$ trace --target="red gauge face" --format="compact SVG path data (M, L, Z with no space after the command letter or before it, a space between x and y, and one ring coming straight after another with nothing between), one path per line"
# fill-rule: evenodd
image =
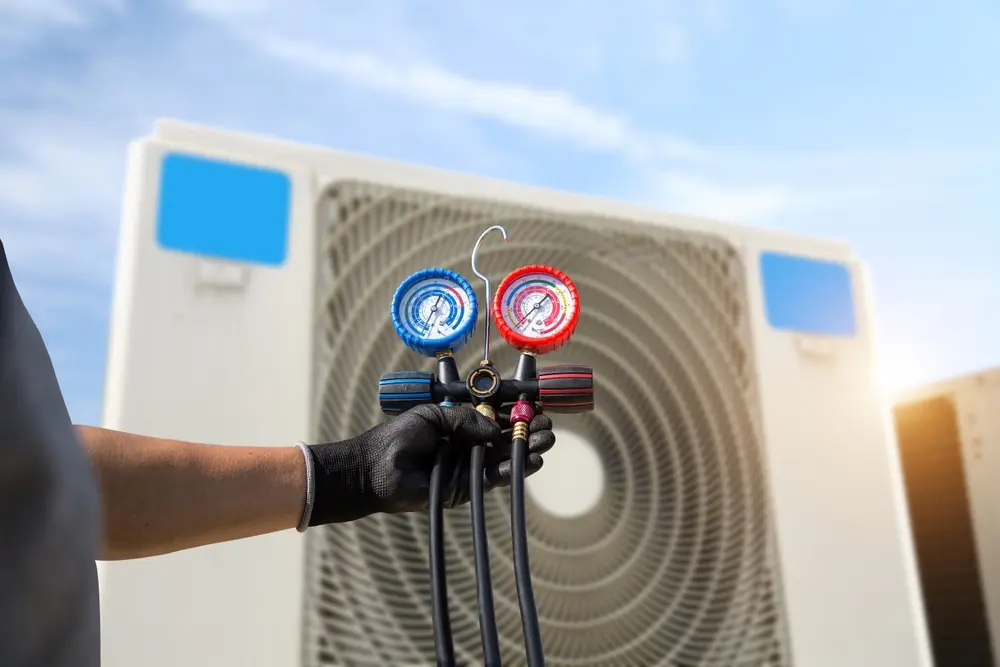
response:
M567 342L575 330L580 315L579 298L576 287L566 274L554 268L541 265L532 265L520 268L509 274L499 286L492 306L493 318L502 337L515 348L542 354L556 350Z

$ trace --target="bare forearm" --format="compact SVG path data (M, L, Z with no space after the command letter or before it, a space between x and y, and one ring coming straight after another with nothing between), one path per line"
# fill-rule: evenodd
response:
M110 560L139 558L296 527L301 516L306 494L303 456L295 447L240 447L200 444L146 437L92 427L79 426L77 432L90 457L100 481L104 512L103 559Z

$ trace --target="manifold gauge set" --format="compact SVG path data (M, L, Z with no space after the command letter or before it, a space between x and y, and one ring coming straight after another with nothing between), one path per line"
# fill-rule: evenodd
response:
M379 404L384 414L397 415L425 402L446 405L467 404L512 430L510 503L514 568L527 661L531 667L544 666L543 646L531 582L525 510L525 471L529 425L537 412L576 413L594 409L593 371L590 367L573 365L538 367L537 357L557 350L569 341L579 323L581 303L572 279L554 266L530 265L515 269L502 280L491 300L490 280L476 268L476 254L485 236L497 230L507 239L507 230L495 225L479 235L472 252L472 270L485 284L490 316L485 323L483 360L463 379L453 355L472 338L478 321L479 305L475 290L461 274L444 268L428 268L412 274L401 283L393 295L389 314L396 332L406 346L421 355L437 359L437 372L397 371L384 373L379 382ZM460 465L447 441L441 441L432 473L429 494L429 558L436 657L438 666L456 665L448 609L444 551L442 487L451 466ZM493 667L502 664L494 612L483 494L485 443L475 443L471 450L469 484L477 592L484 664ZM494 324L503 339L520 352L514 371L504 378L490 361L490 326Z

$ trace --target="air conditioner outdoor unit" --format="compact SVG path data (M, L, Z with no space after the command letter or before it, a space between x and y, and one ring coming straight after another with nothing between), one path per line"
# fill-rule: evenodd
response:
M167 437L239 445L337 440L357 433L381 421L376 387L381 372L433 366L397 341L387 312L394 289L409 273L432 266L458 270L482 292L468 261L479 232L499 222L511 233L508 242L483 242L478 265L498 280L522 264L547 263L571 275L579 290L583 313L573 342L545 358L545 364L576 363L594 366L598 405L592 414L555 417L559 441L542 472L528 481L531 564L548 665L922 667L930 663L904 491L887 405L877 390L867 275L848 246L647 210L610 202L164 120L131 147L107 378L105 427ZM159 557L101 565L104 667L294 667L431 665L433 652L424 514L373 517L353 524L278 534ZM459 659L475 665L480 656L468 508L445 513L453 632ZM507 495L496 491L487 500L498 626L506 665L524 664L512 564ZM482 349L473 342L457 356L464 373L477 362ZM509 372L517 355L495 342L493 362Z
M997 667L1000 663L1000 368L925 386L900 397L894 408L894 415L933 655L937 665L961 665L965 667Z

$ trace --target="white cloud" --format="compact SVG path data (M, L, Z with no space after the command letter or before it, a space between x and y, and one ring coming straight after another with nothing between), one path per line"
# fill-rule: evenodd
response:
M479 69L468 73L476 78L495 79L512 72L543 77L554 75L555 82L572 82L581 74L589 75L601 71L625 52L633 65L663 63L657 50L665 40L684 42L685 49L674 47L675 52L689 54L690 36L683 9L685 3L657 0L631 0L627 3L590 3L583 12L577 0L549 0L541 4L532 0L512 0L502 3L470 3L463 0L368 0L363 3L340 3L333 9L326 0L297 0L293 3L274 0L183 0L184 7L195 15L235 27L263 27L288 37L350 49L371 51L390 58L406 54L424 60L455 62L460 60Z
M84 15L79 8L68 2L60 0L3 0L0 4L0 16L5 22L16 21L65 25L78 25L84 22Z
M102 16L111 13L119 13L125 9L124 0L0 0L0 56L8 55L23 47L32 45L43 39L50 33L68 29L81 30L89 27Z
M12 263L22 277L44 283L32 292L40 297L46 290L79 291L96 288L107 290L113 269L128 140L140 128L103 107L106 103L116 107L128 98L104 94L106 86L86 75L76 81L39 86L32 104L0 109L0 219L3 223L3 237ZM51 297L62 307L67 298L54 293ZM80 304L94 305L95 300L79 299Z
M271 0L184 0L183 5L190 11L207 16L226 18L238 18L257 17L273 9L276 4Z
M758 185L724 184L679 171L669 171L656 180L658 184L656 199L659 205L668 209L689 214L731 221L758 224L772 223L790 208L794 201L794 193L788 185L768 183Z
M537 131L556 138L567 139L587 149L627 150L635 140L634 131L623 117L609 114L582 104L563 91L534 89L513 84L473 80L428 64L412 63L393 65L371 54L342 52L315 44L304 43L272 35L261 35L254 42L266 53L302 71L331 75L353 84L372 88L450 111L457 111L500 121L509 125Z
M439 109L496 121L587 150L613 151L641 160L690 159L701 155L702 149L684 138L642 131L621 114L584 102L558 85L531 85L526 81L549 78L554 71L561 83L572 82L582 73L605 67L609 49L621 48L621 37L638 46L629 49L630 66L641 65L644 59L656 64L683 62L690 49L687 33L654 2L642 3L645 14L634 7L590 7L586 13L566 0L540 8L535 2L515 2L494 6L476 6L474 12L466 3L387 3L375 0L331 18L328 6L306 1L297 5L293 21L281 3L255 0L252 10L230 0L186 0L188 10L241 37L256 52L270 55L298 76L309 75L345 82ZM436 63L450 56L480 75L465 75ZM324 27L317 35L312 27L317 25ZM636 32L622 36L624 27Z
M67 118L51 114L33 115L16 119L11 116L0 115L0 121L17 128L17 134L9 139L10 150L0 158L0 206L13 213L28 216L37 221L74 220L108 212L108 205L120 196L120 180L125 158L125 148L118 137L110 137L100 128L96 128L88 122L74 123Z

